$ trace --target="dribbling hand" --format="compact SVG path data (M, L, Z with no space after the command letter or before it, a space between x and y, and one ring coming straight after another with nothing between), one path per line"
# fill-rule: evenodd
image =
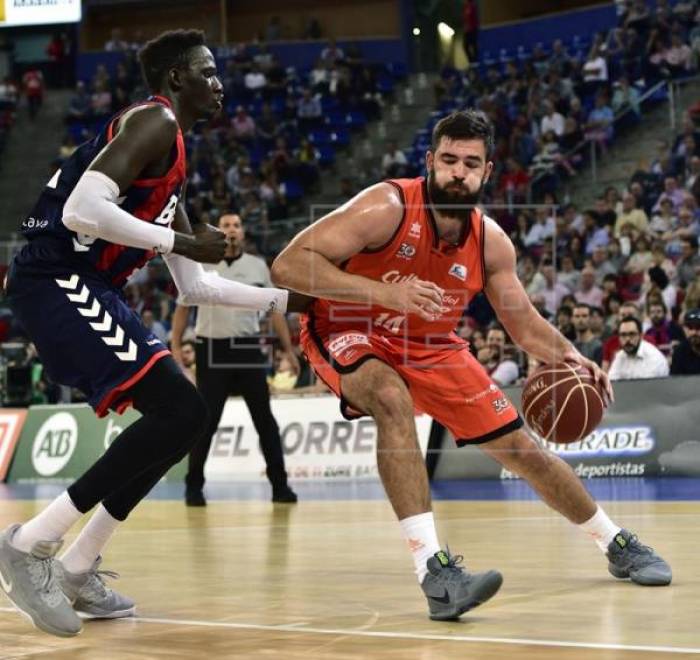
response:
M576 350L565 352L564 360L577 363L591 371L596 383L604 394L603 400L606 407L614 402L614 394L612 386L608 376L596 363L586 358Z
M391 284L386 284L385 294L381 296L384 300L378 302L383 307L406 313L415 314L428 321L432 321L439 317L442 312L442 298L445 291L432 282L415 279L411 281Z

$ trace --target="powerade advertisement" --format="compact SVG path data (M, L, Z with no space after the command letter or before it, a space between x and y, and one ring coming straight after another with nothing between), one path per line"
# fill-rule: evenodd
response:
M569 445L544 444L567 462L581 478L648 476L700 476L700 408L697 395L700 390L700 377L692 376L619 382L614 383L615 402L606 412L602 422L588 437ZM455 448L451 438L447 437L443 442L441 457L434 475L436 479L453 478L489 478L512 479L518 478L474 447ZM520 408L520 388L505 388L504 393Z

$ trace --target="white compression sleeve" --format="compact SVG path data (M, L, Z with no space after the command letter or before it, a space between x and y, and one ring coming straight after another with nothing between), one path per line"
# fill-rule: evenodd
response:
M286 313L289 292L283 289L255 287L226 279L216 273L205 271L200 264L180 255L171 254L163 256L180 294L179 302L185 305L214 304L229 306L234 308L273 312Z
M171 229L140 220L120 208L117 204L119 189L116 183L103 173L87 169L81 177L64 205L62 221L67 228L78 233L106 240L117 244L165 253L172 252L176 233Z

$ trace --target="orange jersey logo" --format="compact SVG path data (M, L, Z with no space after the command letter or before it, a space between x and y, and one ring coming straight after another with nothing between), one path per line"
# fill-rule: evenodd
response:
M455 330L465 308L473 297L484 288L484 272L483 249L484 220L481 211L475 209L466 227L459 245L449 246L439 241L435 221L427 204L427 188L423 176L415 179L401 179L388 181L400 192L404 206L404 213L401 223L388 243L378 250L366 250L353 256L343 267L346 272L388 283L398 283L417 279L431 281L444 289L442 314L434 321L427 321L414 314L405 314L376 305L364 305L318 299L311 310L316 327L332 333L335 327L356 328L362 332L411 337L445 337Z

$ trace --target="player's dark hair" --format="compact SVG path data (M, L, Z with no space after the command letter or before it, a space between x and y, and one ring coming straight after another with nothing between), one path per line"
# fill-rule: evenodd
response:
M574 306L573 310L580 309L586 309L589 313L590 314L592 310L592 306L587 303L583 302L577 302Z
M642 326L641 322L638 318L631 316L624 316L620 321L618 325L618 334L623 323L634 323L637 329L640 334L642 333Z
M186 65L188 51L192 48L205 45L205 36L203 31L194 29L180 29L164 32L154 39L147 42L140 51L138 55L144 79L152 92L158 92L163 89L167 72L172 68Z
M455 112L440 120L435 126L432 133L431 150L435 152L443 136L453 140L463 140L480 139L484 142L487 161L493 151L495 142L493 125L488 117L483 111L472 109Z

